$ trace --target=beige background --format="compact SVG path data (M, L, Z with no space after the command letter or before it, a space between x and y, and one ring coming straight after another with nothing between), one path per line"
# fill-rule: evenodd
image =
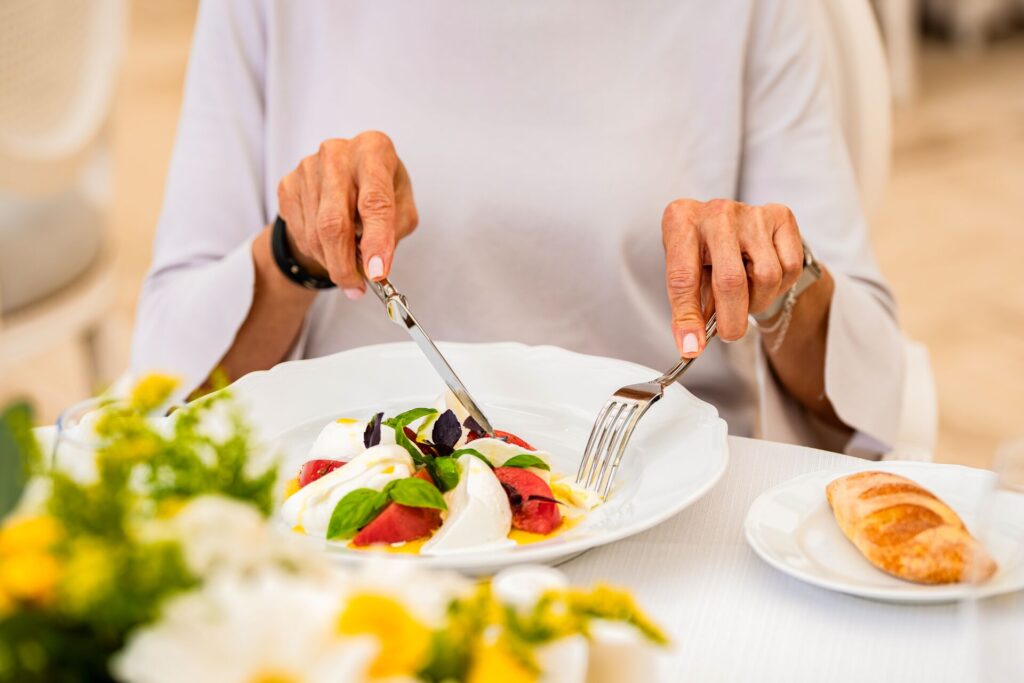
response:
M906 330L930 348L940 394L939 460L986 465L999 441L1024 434L1024 238L1021 225L1024 205L1024 37L1003 40L980 53L962 54L942 45L926 44L922 55L921 92L916 102L897 111L893 173L884 205L873 221L872 235L882 267L897 293ZM173 141L195 7L195 0L134 0L122 81L113 112L115 182L111 213L112 235L118 251L120 280L114 353L126 363L135 298L150 257L150 246L160 207L164 179ZM36 401L42 420L52 421L61 408L87 395L79 356L71 346L40 350L40 356L3 380L0 399L26 393Z

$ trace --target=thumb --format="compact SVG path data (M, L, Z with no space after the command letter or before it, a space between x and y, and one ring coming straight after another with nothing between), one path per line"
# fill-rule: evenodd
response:
M694 358L703 351L705 344L705 320L701 303L701 285L702 269L699 264L692 268L675 266L667 271L667 290L672 313L672 330L677 348L681 356L687 358Z

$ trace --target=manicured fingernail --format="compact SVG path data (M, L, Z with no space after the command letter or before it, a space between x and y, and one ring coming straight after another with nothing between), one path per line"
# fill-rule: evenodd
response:
M699 343L696 334L691 332L686 334L683 340L682 347L683 354L697 353L699 349Z
M350 289L345 289L343 290L346 297L352 300L359 300L364 294L363 290L356 288L352 288Z
M382 276L384 272L382 259L378 256L374 256L368 261L367 268L367 276L371 279L376 279Z

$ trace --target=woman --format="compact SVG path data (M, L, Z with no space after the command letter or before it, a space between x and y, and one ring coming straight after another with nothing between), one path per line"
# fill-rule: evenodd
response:
M510 3L439 3L217 0L201 4L179 130L154 257L139 306L132 365L180 372L194 389L219 365L233 378L290 358L319 356L353 346L402 339L362 284L359 268L373 278L392 275L437 338L553 344L664 368L683 356L703 356L686 377L687 388L718 406L733 432L840 449L856 444L878 454L894 443L902 381L902 344L893 303L871 254L849 162L829 102L809 0L601 3L568 0ZM285 241L304 272L339 286L316 293L294 283L272 258L271 239L276 214L285 222ZM705 348L702 329L713 305L722 341ZM821 277L804 276L802 239L816 256ZM761 313L760 329L748 335L748 315ZM356 230L361 230L361 264L356 262Z

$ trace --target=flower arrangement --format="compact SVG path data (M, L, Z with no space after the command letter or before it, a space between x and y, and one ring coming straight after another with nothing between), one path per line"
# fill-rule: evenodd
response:
M175 385L173 378L152 374L137 385L127 400L107 403L95 418L95 472L89 477L75 476L58 467L47 468L31 431L31 414L25 405L15 405L0 415L0 517L7 516L0 527L0 681L123 681L136 683L322 681L509 682L586 680L588 661L600 648L587 648L609 628L623 629L635 647L649 653L667 639L625 593L602 585L586 591L568 587L559 573L545 568L512 571L481 583L452 574L422 571L415 563L385 560L358 570L340 570L296 537L278 532L268 521L279 485L275 464L257 449L246 422L227 391L217 392L163 417L159 416Z

